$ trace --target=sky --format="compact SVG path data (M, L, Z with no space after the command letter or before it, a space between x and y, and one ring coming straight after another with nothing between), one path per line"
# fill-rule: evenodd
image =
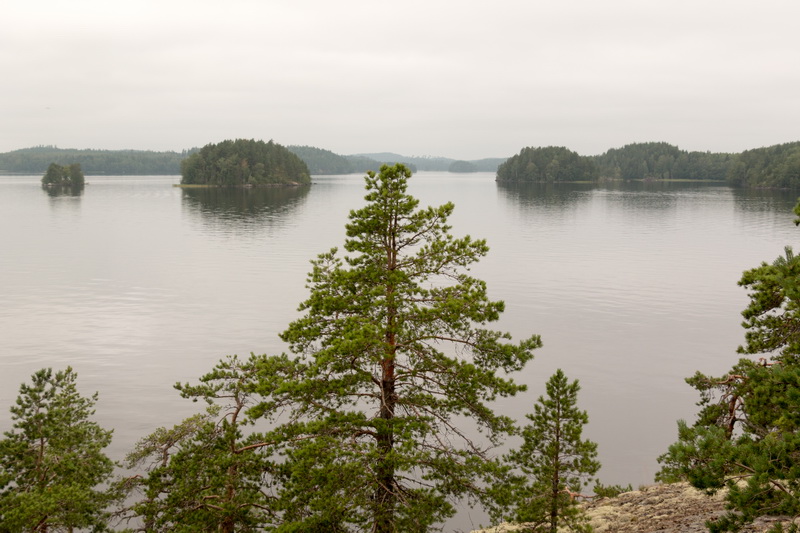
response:
M515 155L525 146L564 146L587 156L635 142L665 141L687 150L732 152L800 140L800 3L795 0L483 0L334 0L3 0L0 23L0 153L38 145L78 148L176 151L237 138L271 139L280 144L317 146L340 154L394 152L409 156L440 156L467 160Z

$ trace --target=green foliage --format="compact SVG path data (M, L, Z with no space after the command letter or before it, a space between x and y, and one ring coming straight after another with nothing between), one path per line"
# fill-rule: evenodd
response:
M600 467L597 457L597 443L582 439L582 429L588 422L587 412L577 409L577 395L580 389L578 381L570 382L560 368L546 383L547 398L540 396L534 407L534 413L525 416L533 423L522 429L523 444L505 456L506 463L522 472L508 486L498 488L513 508L513 513L505 518L524 523L535 530L545 530L554 533L562 526L572 531L591 531L574 498L589 483Z
M310 173L318 175L345 174L361 172L365 172L369 170L376 170L380 167L381 163L369 158L361 158L353 156L344 156L336 154L328 150L307 146L288 146L287 148L303 160L309 169Z
M800 142L793 142L745 151L737 155L728 172L728 181L734 185L750 187L773 188L800 188Z
M478 172L478 166L473 163L466 161L458 160L460 161L454 161L449 165L448 170L449 172L458 173L467 173Z
M628 484L627 486L617 485L604 485L598 479L593 487L593 492L596 497L603 498L614 498L624 493L634 491L632 485Z
M381 153L363 154L359 156L346 156L349 160L354 161L360 157L365 158L369 161L384 163L391 165L397 163L401 163L414 172L419 171L440 171L459 172L458 167L463 167L466 162L470 172L495 172L500 164L504 162L507 158L487 158L478 160L458 161L444 157L422 156L406 156L389 152ZM361 171L377 170L377 167L366 167Z
M700 391L702 409L693 427L680 420L678 440L659 460L664 466L657 476L660 481L688 480L694 487L713 493L722 488L728 488L726 499L731 512L726 518L709 525L711 532L736 531L760 515L785 515L796 516L800 514L800 425L800 367L794 362L758 362L742 359L726 376L710 377L699 373L687 381Z
M242 362L236 355L224 359L209 373L201 377L198 385L175 385L183 397L204 400L208 405L206 411L193 416L170 429L162 428L141 440L127 458L128 468L144 468L147 475L126 479L122 484L129 492L143 494L127 511L128 518L139 517L148 532L166 531L187 533L197 531L239 532L260 531L275 520L277 510L274 493L278 468L275 462L276 443L264 434L245 430L261 418L270 419L279 405L272 400L284 374L292 372L293 364L284 356L253 356ZM253 417L247 411L257 405Z
M0 445L0 532L29 531L33 532L85 530L106 531L109 516L105 510L114 497L113 493L99 488L110 479L115 464L102 452L111 442L111 431L106 431L90 420L97 397L84 398L78 393L76 385L77 374L69 368L55 373L50 369L43 369L33 374L31 385L23 384L15 405L11 407L13 429L5 433Z
M521 369L541 342L536 335L515 345L508 334L481 327L500 318L504 303L488 300L485 283L468 275L466 269L489 251L484 240L451 237L447 220L454 208L452 204L418 210L418 201L406 193L410 171L401 163L366 175L367 205L350 213L343 259L335 248L315 259L308 281L311 296L300 306L303 316L291 323L283 334L304 370L285 380L282 388L295 404L289 422L276 429L284 435L287 474L280 498L285 506L284 524L277 531L350 530L384 532L429 530L455 512L451 500L461 497L489 501L482 485L503 471L488 449L462 426L469 419L494 446L515 427L509 418L495 414L488 404L498 396L512 396L525 388L504 376Z
M686 479L694 486L711 492L727 487L727 502L731 511L726 517L708 525L711 532L736 531L760 515L781 515L800 516L800 338L798 332L800 321L800 259L787 247L785 255L770 264L765 263L744 273L739 284L749 289L750 303L743 312L747 343L738 350L744 354L770 354L772 358L742 359L723 377L711 377L698 372L686 381L700 392L700 412L692 427L680 420L678 439L659 460L664 465L656 478L663 481Z
M67 166L62 166L55 163L51 163L41 181L43 186L54 186L83 187L85 184L85 178L79 163L74 163Z
M598 168L591 158L582 156L564 147L549 146L551 147L523 148L519 153L497 167L497 181L525 182L559 182L592 181L598 179Z
M127 150L94 150L62 149L51 146L39 146L4 153L0 153L0 173L20 173L39 174L44 173L50 164L54 162L62 166L78 163L86 174L133 175L176 175L180 173L180 162L192 151L174 152L162 152Z
M249 186L310 184L310 176L306 164L297 156L284 147L271 141L267 143L254 140L238 139L233 141L227 140L217 144L208 144L181 162L182 184L196 184L220 186Z
M521 369L541 343L537 335L518 343L510 343L510 335L482 327L498 319L504 303L488 300L485 283L466 274L469 266L488 252L485 241L451 237L447 223L453 204L418 210L418 201L406 193L410 171L400 164L367 175L367 206L350 213L344 258L334 249L315 260L308 281L311 295L299 308L305 313L282 334L296 356L254 356L243 362L234 356L222 361L196 385L176 385L184 397L208 401L209 408L170 429L162 428L141 441L128 459L128 467L144 468L147 474L123 480L120 485L138 496L124 516L141 521L147 531L268 531L280 532L428 532L454 513L453 501L461 497L493 505L493 495L486 488L506 471L489 450L515 429L512 419L494 414L488 403L500 396L511 396L524 389L505 375ZM267 430L255 432L255 424L266 424ZM476 431L484 433L486 442L479 442ZM464 427L465 421L475 422L471 431Z
M303 160L307 166L311 174L323 175L326 174L347 174L355 172L353 164L346 158L328 150L307 146L288 146L287 148Z
M800 281L800 257L795 256L791 248L786 247L784 256L778 258L771 264L763 263L758 267L745 272L739 283L750 290L750 303L742 313L745 320L742 325L746 328L746 345L739 348L739 353L754 354L779 352L779 359L785 363L791 362L800 355Z
M353 172L360 173L365 173L371 171L377 171L384 164L368 157L356 155L346 155L345 157L353 168Z
M594 158L602 178L609 179L635 180L646 179L681 179L722 181L726 179L726 174L734 156L730 154L705 152L689 152L664 142L651 142L647 143L635 143L623 146L622 148L610 149L603 154Z

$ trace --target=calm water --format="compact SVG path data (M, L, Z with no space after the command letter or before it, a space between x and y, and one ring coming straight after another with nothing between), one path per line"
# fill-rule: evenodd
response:
M222 192L173 188L179 177L92 177L81 196L52 196L38 186L40 177L0 177L0 405L0 430L11 427L7 407L15 400L19 385L40 367L75 367L83 393L100 392L97 417L103 426L116 428L112 454L121 457L138 439L159 426L172 424L195 411L196 405L180 398L171 387L174 382L195 380L226 354L275 353L286 350L277 336L296 315L296 306L306 297L305 280L310 258L342 243L348 211L363 204L362 176L317 177L307 189ZM498 407L521 419L544 389L544 382L558 367L581 382L580 405L590 413L585 435L599 443L603 483L650 483L657 468L656 458L675 439L675 420L693 417L695 396L682 379L698 370L722 374L737 358L735 348L743 341L740 312L748 299L737 283L742 271L774 258L799 237L791 212L796 196L790 193L734 190L722 186L673 185L512 187L495 184L493 174L419 173L408 190L426 205L454 201L453 234L486 238L492 251L472 272L487 281L492 298L506 300L506 311L498 327L519 337L540 333L545 344L519 380L529 384L530 392Z

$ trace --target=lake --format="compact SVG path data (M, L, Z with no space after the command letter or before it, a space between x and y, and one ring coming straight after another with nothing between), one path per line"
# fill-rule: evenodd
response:
M362 175L316 176L309 188L236 191L174 188L180 177L88 177L86 189L78 196L52 194L38 186L41 176L0 176L0 410L0 430L11 428L9 412L20 384L39 368L72 366L78 373L80 390L87 395L99 391L96 420L115 431L111 454L120 459L141 436L196 412L197 405L180 398L171 385L197 379L226 354L278 353L287 349L277 336L297 314L297 305L306 298L305 280L311 258L343 243L348 211L364 204ZM460 175L425 171L413 177L408 191L428 206L454 201L453 234L487 239L491 252L472 272L487 282L491 298L505 300L507 310L495 328L509 331L518 339L537 332L545 345L517 380L529 384L529 393L497 404L498 409L522 420L557 367L582 384L578 405L590 413L584 435L599 444L600 478L606 484L650 484L658 467L656 459L676 437L676 419L693 419L697 397L683 380L697 370L722 375L738 359L736 348L744 339L740 313L748 301L745 291L736 285L743 270L774 259L799 236L793 221L794 192L736 190L722 185L644 183L607 185L508 186L496 183L491 173Z

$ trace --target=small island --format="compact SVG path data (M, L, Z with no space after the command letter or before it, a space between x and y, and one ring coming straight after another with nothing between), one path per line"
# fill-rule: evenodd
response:
M598 177L598 167L590 157L582 156L565 147L550 146L546 147L531 147L523 148L519 153L498 166L496 182L533 182L540 183L596 181Z
M217 144L208 144L181 162L181 186L244 187L304 185L311 183L309 170L305 163L296 155L277 143L242 139L224 141Z
M55 163L51 163L42 179L42 186L47 187L83 187L85 183L85 178L79 163L75 163L68 165L60 165Z

